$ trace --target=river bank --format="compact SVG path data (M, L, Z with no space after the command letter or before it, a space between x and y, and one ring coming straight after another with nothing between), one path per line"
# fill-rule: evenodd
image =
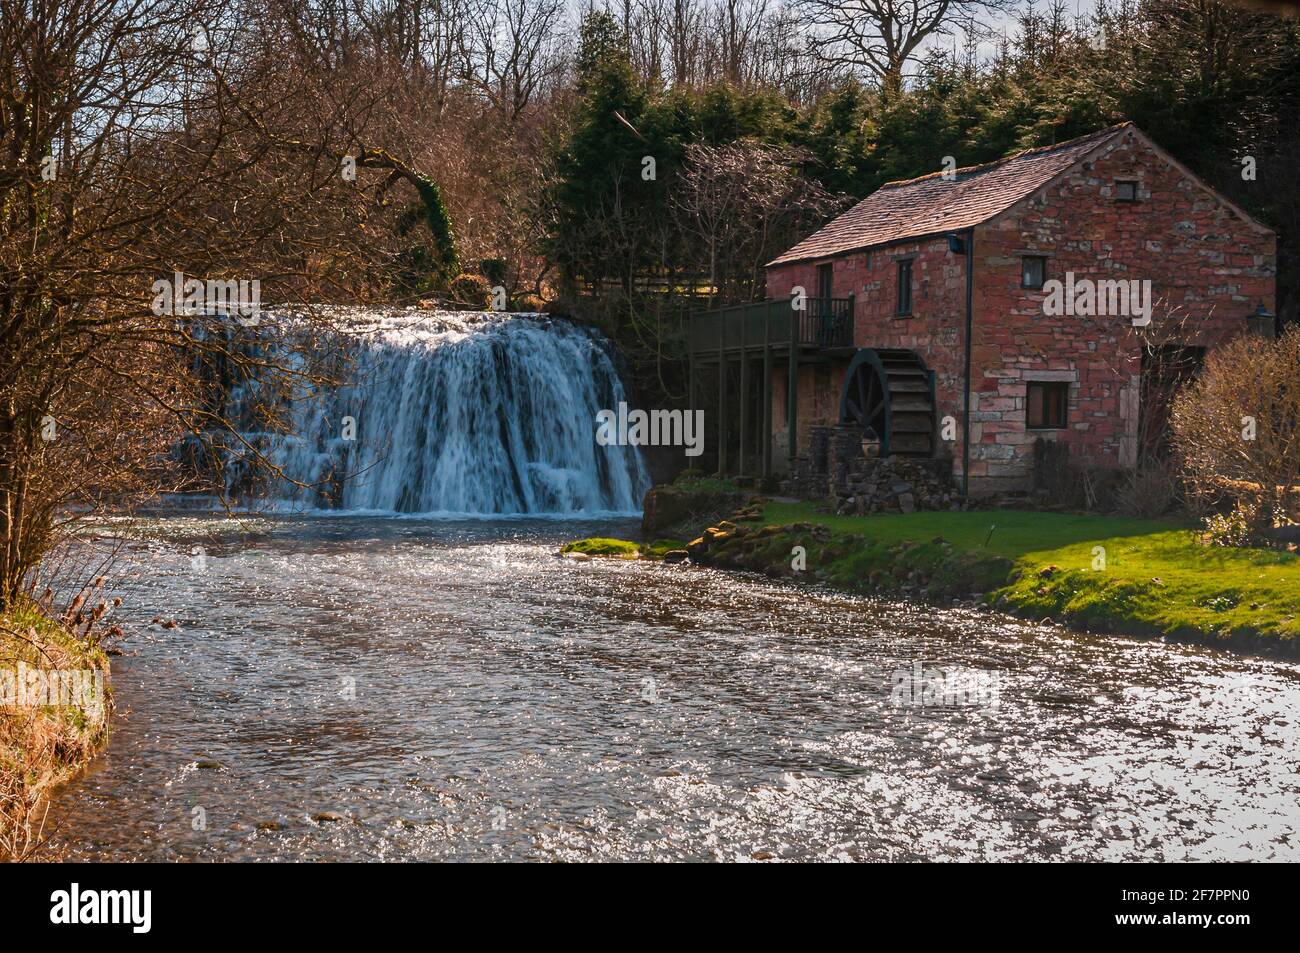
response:
M108 657L92 630L102 613L80 625L52 619L34 606L24 604L0 617L0 860L15 861L29 860L39 852L46 835L46 814L54 788L76 777L105 746L109 732Z
M1222 548L1206 545L1196 530L1179 523L1106 516L1021 510L974 510L862 516L831 516L809 502L778 501L747 494L718 480L694 480L652 490L647 502L646 537L655 541L638 547L643 558L689 559L695 563L821 583L849 593L884 596L935 605L972 605L1038 621L1053 621L1084 632L1119 634L1199 644L1241 652L1290 658L1300 657L1300 556L1279 550ZM565 548L590 555L602 554L602 546L580 541ZM605 554L630 555L618 541L603 541Z

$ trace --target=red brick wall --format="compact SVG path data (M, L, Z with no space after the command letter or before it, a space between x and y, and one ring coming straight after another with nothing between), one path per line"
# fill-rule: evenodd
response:
M811 425L832 425L838 422L841 385L848 366L848 360L837 360L828 364L816 365L803 364L799 367L796 394L798 402L797 437L800 453L807 453ZM788 407L787 403L788 367L783 365L774 369L772 387L772 461L774 470L783 471L786 467L788 452Z
M1032 471L1032 442L1039 435L1071 444L1071 457L1102 466L1131 466L1136 456L1139 414L1139 375L1143 341L1212 346L1246 330L1248 316L1261 304L1274 311L1275 237L1253 226L1131 133L1116 140L1059 183L976 230L975 330L973 337L971 487L1022 486ZM1126 316L1045 316L1042 292L1021 289L1022 255L1046 255L1046 279L1124 279L1151 280L1152 324L1141 330ZM1024 398L1027 380L1067 380L1071 387L1067 430L1026 432ZM1137 180L1138 202L1118 202L1113 194L1116 180Z
M936 395L939 418L952 414L960 428L964 353L962 341L965 309L965 257L950 252L946 238L880 248L834 260L833 289L835 297L855 296L854 344L859 347L895 347L916 350L936 376ZM809 295L815 294L817 261L770 268L767 275L768 298L787 298L794 286L803 286ZM913 298L911 316L897 317L898 261L904 258L912 259ZM809 425L837 422L804 415L806 379L802 374L799 382L800 414L798 422L801 449L805 449ZM831 380L834 401L817 401L818 406L833 406L832 416L837 418L839 394L847 361L837 366ZM774 408L773 421L785 421L784 402L779 412ZM783 433L773 439L785 447L785 437Z
M1135 458L1139 415L1138 384L1143 339L1210 347L1246 329L1247 317L1261 304L1274 311L1275 237L1246 221L1132 134L1115 141L1061 181L976 230L971 432L971 489L975 493L1025 488L1032 473L1032 442L1039 436L1071 443L1071 456L1101 466L1130 466ZM935 373L938 417L953 416L958 438L950 444L960 474L966 263L942 238L875 249L834 259L834 296L855 295L855 346L898 347L916 350ZM1155 306L1150 327L1137 330L1128 317L1045 316L1042 291L1021 289L1021 256L1047 255L1046 277L1150 279ZM1055 431L1026 430L1025 383L1035 380L1068 381L1070 388L1068 428ZM811 372L800 374L800 445L804 446L810 424L834 422L842 376L842 365L829 381L830 396L813 393ZM770 268L766 279L769 298L787 297L794 285L816 294L816 261ZM914 255L912 316L895 316L897 259ZM773 389L775 439L784 447L784 369ZM1119 202L1112 196L1115 180L1137 180L1139 202Z

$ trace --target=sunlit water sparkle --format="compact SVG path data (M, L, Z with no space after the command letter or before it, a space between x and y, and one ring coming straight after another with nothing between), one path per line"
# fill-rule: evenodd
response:
M222 519L159 518L134 535L113 583L129 633L113 679L118 712L110 749L56 804L57 838L71 859L356 859L1295 860L1300 858L1300 667L1200 649L1076 634L975 612L862 600L750 576L618 560L573 561L554 557L559 541L579 535L629 535L635 525L371 519ZM910 708L891 703L892 674L919 661L999 674L997 708ZM177 630L149 623L155 615L179 621Z

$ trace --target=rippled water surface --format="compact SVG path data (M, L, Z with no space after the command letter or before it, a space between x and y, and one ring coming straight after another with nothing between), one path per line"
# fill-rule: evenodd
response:
M636 526L545 522L457 523L370 519L233 520L176 517L134 530L116 581L130 635L113 669L118 716L108 753L58 799L56 836L72 859L538 859L954 859L1300 859L1300 667L1195 649L1071 634L968 611L881 603L693 567L554 558L558 541L595 532L628 535ZM997 687L971 704L908 704L897 688L917 664Z

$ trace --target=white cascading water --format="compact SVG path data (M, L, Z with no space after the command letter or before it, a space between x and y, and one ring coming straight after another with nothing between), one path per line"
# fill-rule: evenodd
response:
M281 509L357 511L439 515L603 515L638 513L649 480L638 447L601 446L596 443L596 412L627 399L604 337L584 327L539 315L331 309L349 357L347 382L287 407L288 433L243 433L288 478L262 482L260 491ZM235 458L227 470L229 490L247 489L245 470ZM242 392L231 393L233 420L241 419ZM349 423L351 417L354 439L346 439Z

